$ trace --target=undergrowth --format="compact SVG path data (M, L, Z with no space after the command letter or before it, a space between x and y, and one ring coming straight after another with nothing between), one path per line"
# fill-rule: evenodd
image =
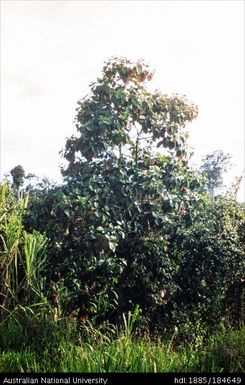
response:
M30 324L15 324L10 322L2 327L1 336L0 372L96 372L101 373L118 372L243 372L245 368L244 352L245 340L245 327L235 330L228 328L222 328L218 334L210 336L205 342L182 343L176 346L174 342L175 334L170 341L160 338L153 340L149 337L134 336L132 322L128 325L127 321L133 318L125 319L124 330L119 330L109 324L96 328L89 324L80 325L80 331L75 324L68 323L66 319L54 324L51 320L44 320Z

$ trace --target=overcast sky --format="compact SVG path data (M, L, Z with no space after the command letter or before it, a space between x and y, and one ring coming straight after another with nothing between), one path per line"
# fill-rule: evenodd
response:
M165 93L176 93L185 94L188 98L199 106L199 117L189 126L190 136L189 143L194 148L195 154L193 161L197 164L203 155L220 149L233 155L233 168L226 180L228 184L234 175L241 175L244 165L244 1L221 1L97 1L1 0L1 163L0 167L1 177L15 166L21 164L26 171L57 180L60 176L59 165L62 161L59 152L65 144L65 138L76 132L73 122L77 100L84 96L89 91L89 83L97 78L106 59L115 55L128 57L132 59L142 58L151 63L156 70L151 87L160 89ZM239 199L243 199L243 192L239 191Z

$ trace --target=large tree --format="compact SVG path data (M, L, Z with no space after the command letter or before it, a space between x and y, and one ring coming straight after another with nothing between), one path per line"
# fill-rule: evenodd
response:
M153 72L143 60L134 63L127 59L114 57L106 62L101 75L91 86L90 94L79 101L75 120L77 133L67 140L63 154L69 164L62 170L65 180L63 187L54 189L34 203L39 206L38 215L32 217L32 223L39 229L45 230L50 240L50 254L49 263L53 281L61 280L69 292L69 305L71 310L80 308L79 314L84 317L91 313L108 317L116 316L119 312L131 309L138 303L146 315L151 320L157 308L165 306L177 288L173 279L176 269L177 259L172 241L181 225L187 226L191 224L201 202L199 192L201 182L188 166L187 132L185 126L197 116L197 108L184 97L176 95L168 96L158 91L152 93L147 90L147 82L151 80ZM168 293L163 300L162 293Z
M239 300L231 312L237 317L242 296L242 245L241 230L244 223L240 212L234 203L219 201L212 204L203 193L202 178L199 173L195 174L188 166L187 132L184 126L197 116L197 108L185 98L176 95L167 96L158 91L151 93L147 90L147 81L151 80L153 71L142 61L135 63L123 58L113 58L106 62L101 75L91 86L90 94L79 101L75 120L77 131L66 143L64 155L69 164L63 168L64 182L61 186L46 185L44 189L33 191L30 197L29 212L25 224L29 230L35 229L46 233L49 241L46 276L50 282L56 298L58 291L61 310L75 314L81 320L91 319L96 322L118 320L122 313L140 306L144 323L152 329L157 326L162 330L168 330L177 325L188 335L192 334L195 326L199 335L204 321L217 326L220 319L231 311L230 300L235 294Z

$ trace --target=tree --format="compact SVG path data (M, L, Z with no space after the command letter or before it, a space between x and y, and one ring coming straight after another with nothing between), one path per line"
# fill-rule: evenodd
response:
M230 166L230 162L231 156L230 154L225 154L222 150L214 151L214 152L203 157L202 162L200 169L202 173L206 178L207 182L206 183L207 188L210 194L211 199L214 200L215 190L223 186L223 174L227 171Z
M79 101L75 120L77 134L67 139L63 154L68 163L62 170L65 181L64 185L50 190L31 202L32 215L27 219L27 226L46 232L49 239L49 264L47 273L53 281L61 282L70 293L66 311L78 310L78 315L85 316L103 317L111 319L124 311L132 310L136 304L140 305L146 318L154 325L154 314L170 300L176 289L173 277L177 268L172 241L181 226L190 226L203 199L200 194L201 180L188 166L188 156L186 124L197 116L197 108L184 97L176 95L168 96L158 91L151 93L147 90L146 83L151 80L153 72L143 60L133 63L127 59L114 57L105 63L101 77L91 84L91 94ZM164 291L168 292L167 300L162 298L159 293Z
M13 188L15 191L18 197L19 197L20 193L20 188L22 184L23 186L25 174L24 168L20 165L17 166L15 166L10 172L12 176L13 180Z
M218 200L213 205L203 192L203 177L191 170L188 163L187 133L184 126L197 116L197 108L184 97L163 95L158 91L150 93L146 86L153 73L143 61L134 63L124 58L113 58L105 64L101 77L92 85L90 95L79 101L75 120L77 133L67 140L63 154L68 163L63 169L64 183L59 186L46 185L43 189L34 189L30 195L29 212L25 220L25 228L29 231L35 229L46 234L48 239L47 280L59 292L59 304L63 313L77 315L79 320L91 319L97 323L105 320L118 321L123 312L132 311L136 305L140 306L145 325L151 329L169 330L178 324L189 336L194 326L206 320L214 325L231 309L229 303L234 293L241 298L242 256L241 234L244 223L240 211ZM233 314L238 314L240 299L233 310Z

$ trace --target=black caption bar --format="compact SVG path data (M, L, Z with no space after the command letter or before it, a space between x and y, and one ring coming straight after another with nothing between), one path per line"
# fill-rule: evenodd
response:
M146 373L0 373L0 384L7 385L9 384L40 385L50 384L67 385L140 385L145 383L151 385L179 385L177 384L189 385L245 385L245 377L243 373L226 374L196 373Z

